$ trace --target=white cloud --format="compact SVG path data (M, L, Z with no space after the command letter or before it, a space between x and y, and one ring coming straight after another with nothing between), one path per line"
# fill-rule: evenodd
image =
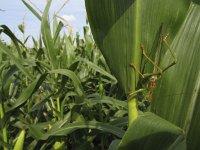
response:
M62 15L61 17L67 21L70 22L77 20L76 19L74 15Z

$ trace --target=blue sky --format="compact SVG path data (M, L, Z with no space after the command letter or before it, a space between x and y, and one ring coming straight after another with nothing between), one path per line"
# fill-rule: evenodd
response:
M17 36L17 37L21 38L23 37L19 30L18 29L18 25L22 23L23 18L24 18L25 26L25 36L32 35L37 38L39 34L40 24L39 20L32 14L20 0L4 0L4 2L1 2L0 9L4 10L6 11L0 11L0 24L6 24ZM84 4L84 0L69 0L68 2L62 10L58 15L68 20L70 23L72 27L74 33L78 31L81 35L83 33L82 28L86 23L86 13ZM50 18L52 18L51 14L52 14L58 11L66 0L53 0L52 3L50 11ZM26 0L26 2L32 1L40 10L43 10L46 4L46 0ZM6 37L1 37L4 38Z

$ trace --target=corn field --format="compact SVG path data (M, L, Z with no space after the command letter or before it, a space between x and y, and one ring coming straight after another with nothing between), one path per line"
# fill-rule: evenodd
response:
M190 150L199 150L200 126L199 122L200 116L200 38L200 0L178 0L168 0L85 0L86 9L88 18L88 25L83 27L84 34L82 38L78 32L75 36L72 32L68 34L62 31L66 27L55 15L50 17L49 12L52 0L48 0L45 8L41 14L26 0L21 1L40 22L40 35L38 39L30 35L21 40L10 29L7 25L0 25L0 35L5 35L11 39L11 45L0 39L0 149L5 150L83 150ZM18 26L20 33L24 34L24 24ZM33 41L33 47L27 46L27 41Z

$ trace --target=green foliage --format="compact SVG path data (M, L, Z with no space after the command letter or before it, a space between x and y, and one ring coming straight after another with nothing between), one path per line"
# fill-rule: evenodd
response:
M98 46L102 52L109 66L113 73L117 78L122 88L125 92L127 94L135 90L136 85L135 76L135 72L128 66L132 63L135 63L138 67L140 59L140 51L136 51L135 49L139 49L140 31L140 22L139 20L141 15L136 13L140 11L141 3L133 0L129 1L124 1L116 0L118 1L108 0L86 0L85 2L87 10L88 18L93 35L96 42Z
M116 79L111 73L101 53L95 44L87 26L83 28L85 36L81 39L79 33L75 38L71 32L68 36L65 32L65 27L62 22L58 22L56 16L53 16L53 29L50 23L48 13L51 2L50 0L41 16L28 3L22 1L27 7L41 22L41 34L39 39L32 38L34 44L32 48L25 47L24 43L18 39L6 25L0 25L0 34L8 34L13 43L9 45L0 40L0 114L1 118L0 123L0 128L2 132L0 134L0 149L4 148L5 150L10 149L83 149L108 149L111 141L120 138L124 135L127 124L127 103L121 100L124 95L119 88ZM29 35L26 40L30 40Z
M199 91L200 85L199 78L199 70L200 66L199 59L200 55L199 50L199 16L199 0L192 1L188 0L184 1L178 0L175 5L173 0L154 0L150 1L146 0L129 0L125 1L111 0L86 0L86 7L89 21L95 41L104 55L113 73L119 81L120 85L127 95L133 91L132 101L140 100L139 93L144 95L147 88L147 94L152 93L147 86L151 81L147 77L147 82L142 79L139 80L140 87L144 87L144 90L140 90L138 95L137 86L138 79L134 84L130 78L135 78L134 74L138 74L139 70L143 73L149 73L154 72L155 65L153 65L142 57L142 61L139 61L139 58L134 58L140 51L135 40L142 44L147 54L161 69L168 65L172 62L172 54L166 50L170 48L176 53L178 61L176 66L174 66L162 74L153 76L160 77L157 84L157 88L153 91L153 102L150 109L154 114L147 118L148 114L141 115L132 115L137 111L131 111L136 108L134 103L128 102L129 120L129 127L122 140L118 148L121 149L175 149L198 149L199 131L198 125L199 113ZM109 148L116 149L119 141L114 140ZM134 63L135 67L134 72L130 71L130 63ZM141 25L136 32L134 29L139 23ZM169 47L163 39L167 36L167 42L170 46ZM137 116L135 120L131 117ZM170 122L171 126L166 125ZM159 116L163 118L158 120ZM170 143L168 139L172 140Z
M51 3L49 0L43 14L39 13L30 5L26 1L22 1L41 23L41 33L38 40L32 36L33 47L29 48L25 46L29 36L20 41L6 25L0 25L0 34L6 34L13 42L9 45L0 40L0 130L0 149L29 149L33 150L44 149L73 149L77 150L100 149L107 149L111 150L122 149L155 150L153 149L188 150L198 149L198 145L200 132L199 128L199 100L200 90L199 57L200 17L198 16L200 9L198 1L182 0L177 0L175 6L173 0L129 0L125 1L117 0L86 0L88 17L94 38L104 57L95 44L87 26L83 28L84 34L82 39L78 33L75 38L72 33L66 34L64 24L58 21L55 14L51 25L48 14ZM144 45L144 49L152 60L156 60L158 50L161 59L157 63L162 68L172 61L171 56L161 37L168 35L168 42L178 57L178 64L162 74L153 93L153 101L148 112L143 113L138 111L139 94L148 95L150 90L146 87L150 80L140 79L138 73L129 64L134 64L143 73L151 73L155 66L145 60L141 57L140 44ZM19 29L24 34L24 26L20 24ZM144 89L137 93L139 83ZM130 97L130 92L137 92Z
M187 13L188 7L189 9L190 0L183 1L181 0L176 1L177 5L173 5L174 1L172 0L165 1L161 0L129 0L125 1L117 0L85 0L88 18L93 35L96 42L103 54L114 75L116 76L122 88L125 92L127 94L134 91L136 87L135 74L134 70L130 66L133 62L137 68L140 68L140 44L143 44L151 59L155 59L155 53L158 47L157 42L160 37L156 35L159 31L161 25L164 24L164 30L162 34L169 34L169 41L174 38ZM150 71L152 72L152 64L146 64L145 68L145 72Z
M25 130L22 130L17 139L17 141L14 147L14 150L23 150L23 146L25 138Z
M156 61L157 57L162 57L165 52L162 51L167 48L163 48L163 37L169 34L169 41L173 39L185 17L190 4L190 0L183 1L181 0L176 1L177 5L174 5L174 0L151 0L153 1L145 0L129 0L125 1L117 0L87 0L85 1L88 18L93 35L96 42L103 54L112 72L116 77L121 87L126 94L128 102L129 126L138 115L137 106L137 101L134 96L130 98L130 94L140 89L138 88L139 75L137 69L146 74L153 73L155 65L153 65L143 58L143 54L141 58L141 45L143 45L146 52L150 58L160 65L160 60ZM134 63L134 69L130 66ZM143 87L147 88L147 83ZM163 28L160 32L160 29L163 25ZM159 52L158 56L156 56L157 52Z
M200 77L199 69L200 67L199 56L200 58L200 52L199 50L200 46L199 42L200 38L199 26L200 28L200 18L195 16L200 13L200 6L196 4L191 4L190 8L186 19L177 35L172 44L173 48L176 52L178 57L178 64L167 72L161 79L158 84L159 90L154 94L155 100L152 105L152 111L180 127L184 129L186 133L187 137L187 145L188 149L198 149L198 143L200 132L198 128L199 109ZM163 64L171 60L168 59L169 55L166 54L163 59ZM160 98L162 94L162 101Z
M152 113L144 113L137 118L128 129L121 142L119 146L119 150L125 150L130 149L133 147L136 149L140 150L159 149L169 149L172 144L173 146L174 141L177 141L178 138L182 137L183 130L179 128L171 123L159 117Z

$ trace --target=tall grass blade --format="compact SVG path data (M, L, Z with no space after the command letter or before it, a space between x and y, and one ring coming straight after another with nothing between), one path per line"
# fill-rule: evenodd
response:
M60 33L62 29L64 26L64 24L60 21L58 25L54 34L54 44L55 44L57 40L60 35Z
M42 18L36 10L32 7L24 0L22 0L22 1L27 8L28 8L41 22Z
M111 125L103 123L97 122L75 122L77 123L73 123L67 124L64 126L60 128L53 128L53 130L50 130L46 133L41 132L43 131L38 131L38 129L34 126L36 125L29 125L29 130L32 130L32 134L34 134L34 137L38 139L45 140L49 138L51 136L66 136L71 133L77 130L82 129L93 129L102 130L100 131L111 133L121 138L124 134L124 131L119 128L111 126Z
M45 46L47 50L47 55L49 59L51 65L53 69L58 69L58 62L57 57L56 57L58 53L56 47L55 49L54 41L52 37L51 29L50 26L48 18L48 14L52 0L49 0L46 6L42 16L42 22L41 27L42 25L41 29L43 41Z

